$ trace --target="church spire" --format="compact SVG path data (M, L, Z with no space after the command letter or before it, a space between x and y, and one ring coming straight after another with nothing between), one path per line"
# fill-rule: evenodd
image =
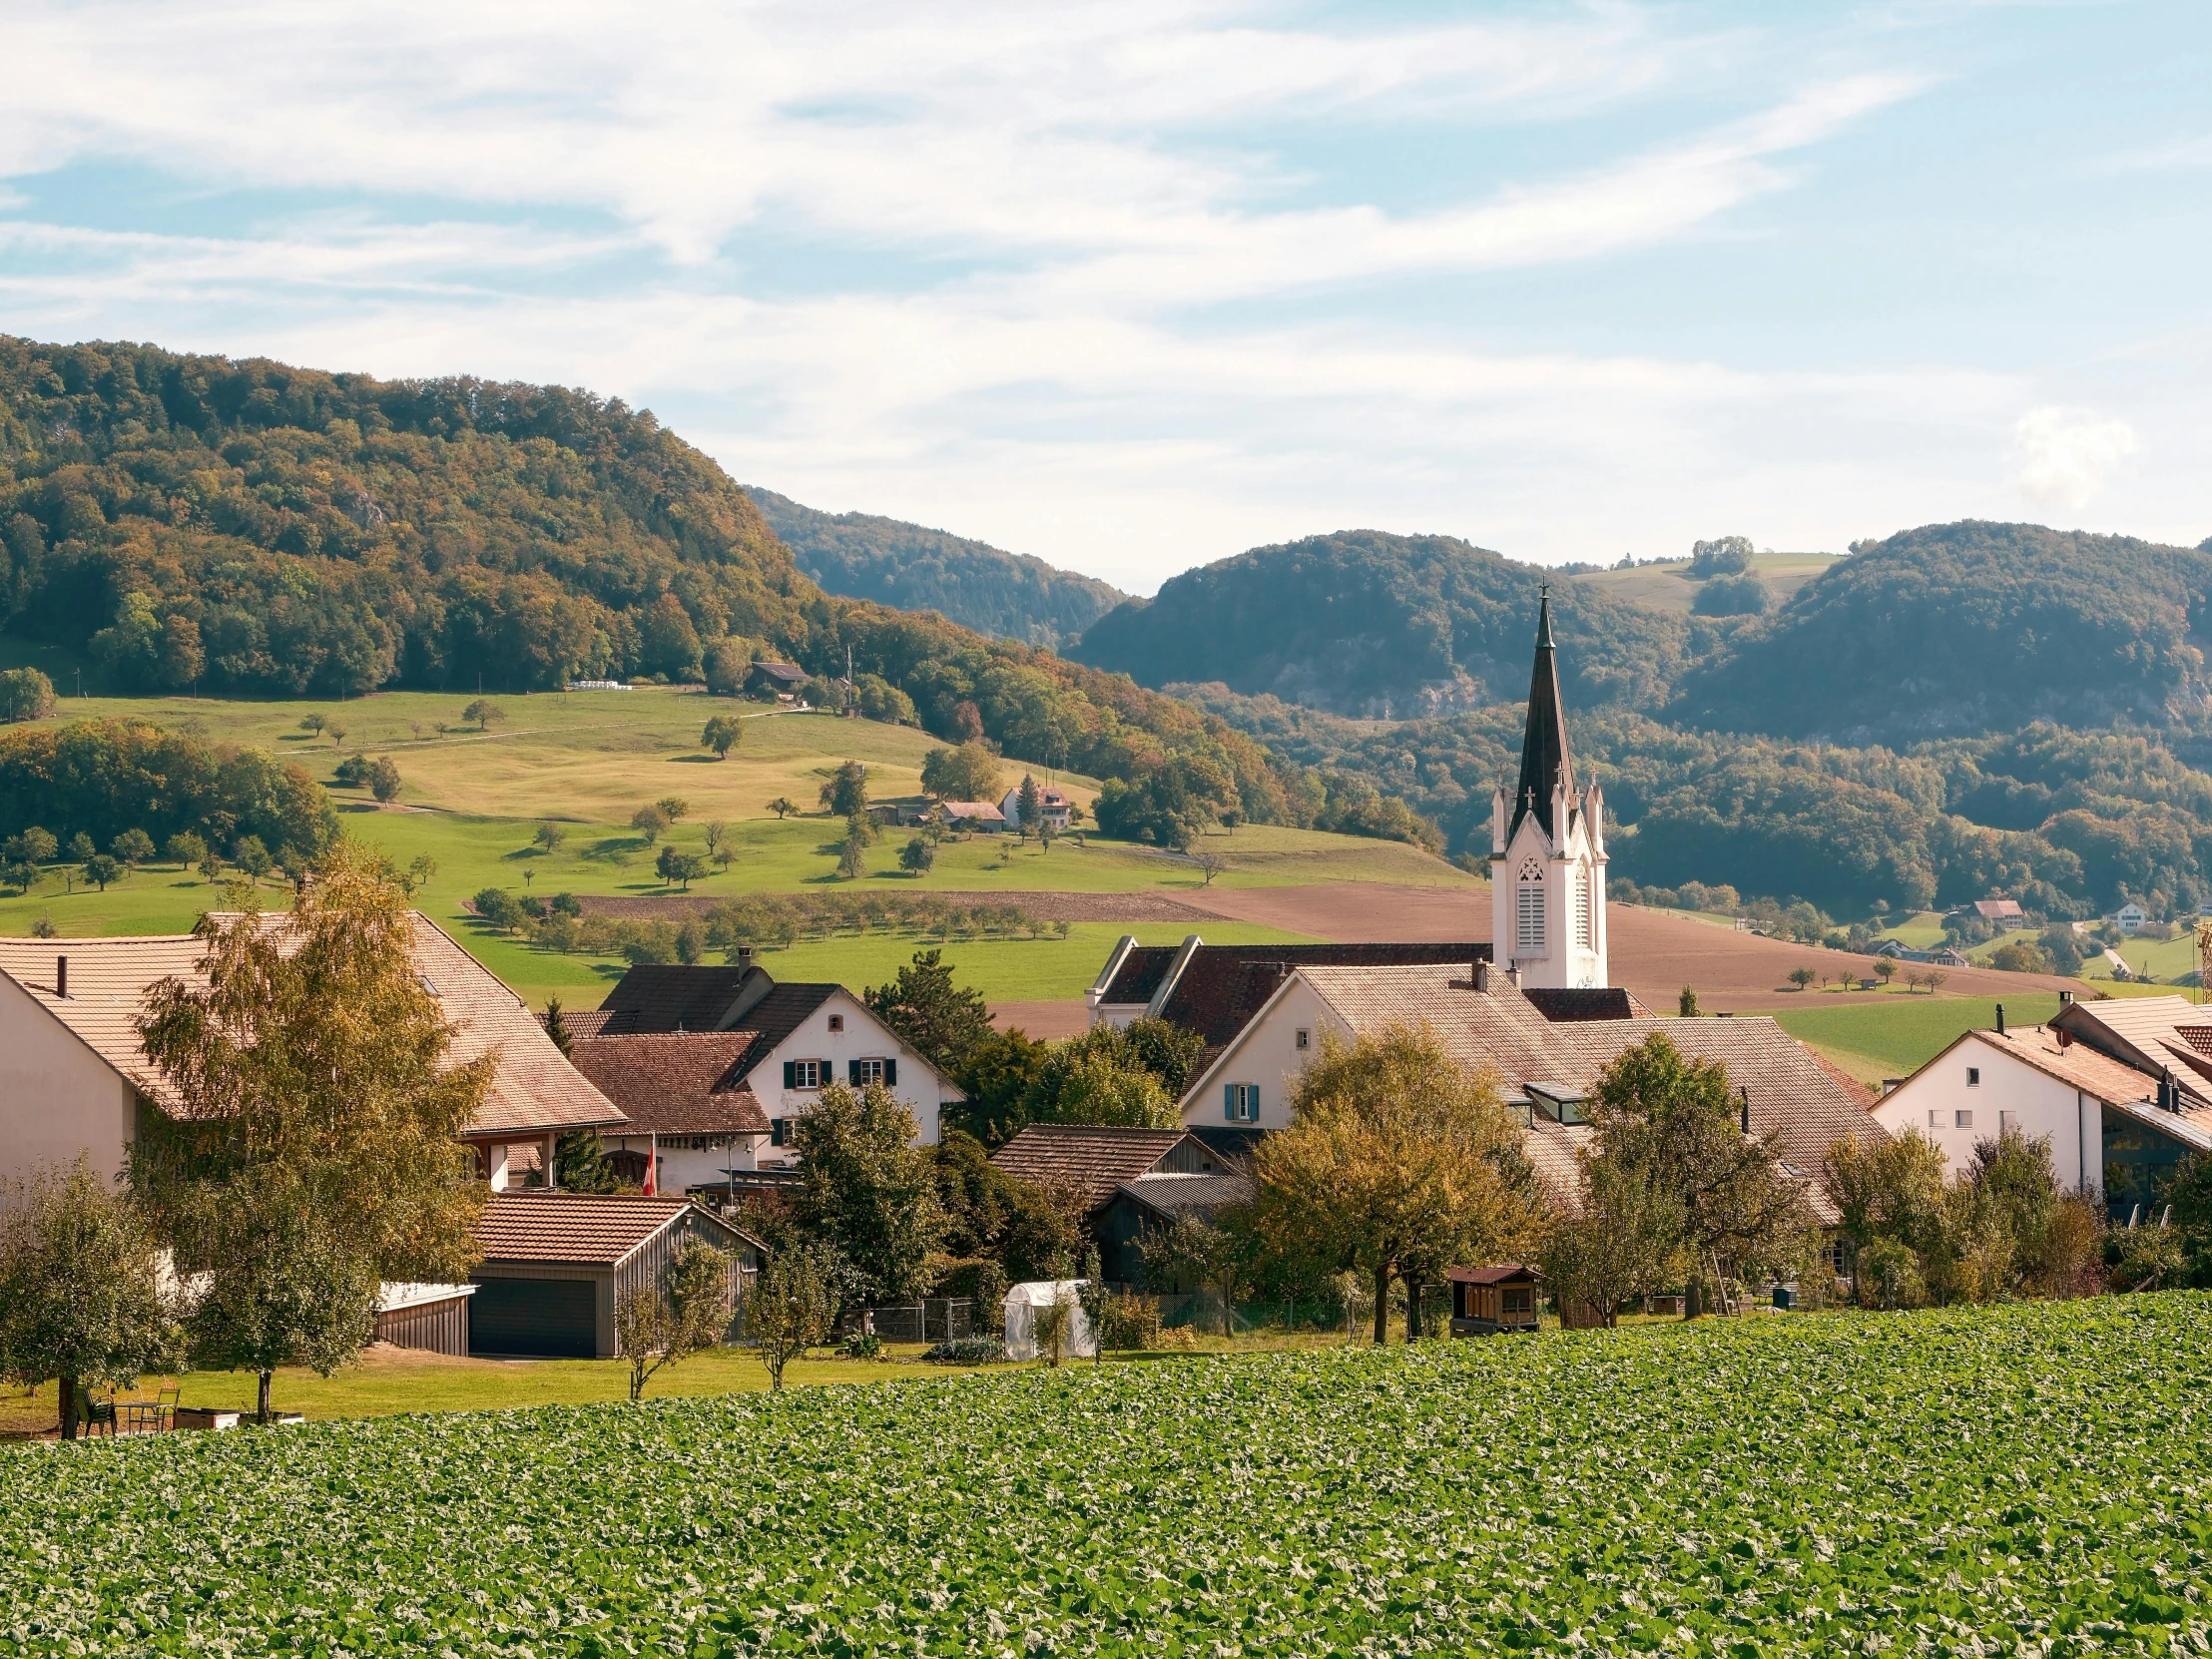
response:
M1556 670L1556 652L1552 636L1547 582L1541 587L1538 628L1519 777L1515 789L1508 843L1524 818L1533 815L1544 832L1556 842L1564 827L1553 823L1553 791L1555 784L1571 796L1573 787L1564 718Z

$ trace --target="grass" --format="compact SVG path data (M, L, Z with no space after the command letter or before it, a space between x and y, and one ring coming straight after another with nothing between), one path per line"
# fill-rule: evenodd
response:
M2193 933L2185 932L2178 937L2167 940L2152 940L2140 936L2125 940L2113 946L2136 974L2165 982L2170 990L2173 981L2198 969L2198 964ZM2111 979L2111 965L2100 953L2091 957L2084 963L2083 978Z
M1688 615L1703 582L1688 580L1685 574L1689 562L1687 558L1680 561L1579 575L1570 579L1577 583L1601 588L1615 596L1658 610ZM1766 583L1776 607L1784 603L1800 589L1837 564L1837 556L1818 553L1769 553L1754 555L1751 570Z
M0 1462L0 1653L664 1654L1203 1654L1660 1652L1689 1659L1903 1651L2146 1656L2205 1651L2212 1478L2186 1421L2144 1431L2146 1403L2173 1418L2212 1385L2212 1303L2198 1293L1895 1315L1808 1315L1492 1340L1172 1361L620 1404L573 1405L17 1448Z
M1874 1001L1781 1010L1774 1015L1785 1030L1823 1051L1852 1074L1870 1082L1909 1075L1968 1029L1994 1026L1997 998L1894 995ZM2008 1023L2024 1025L2048 1020L2059 1006L2056 994L2027 993L2002 998Z

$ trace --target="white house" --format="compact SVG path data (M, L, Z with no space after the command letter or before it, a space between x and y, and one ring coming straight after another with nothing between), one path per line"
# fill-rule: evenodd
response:
M1071 824L1072 802L1064 793L1056 788L1038 786L1039 818L1057 833L1066 831ZM1008 830L1021 830L1020 791L1018 787L1007 793L998 805Z
M21 1178L36 1169L86 1156L103 1177L121 1173L144 1109L169 1110L179 1104L175 1087L147 1058L135 1024L149 989L167 977L197 980L205 946L191 935L0 939L0 1179ZM462 1140L476 1150L480 1169L496 1191L526 1166L550 1172L554 1140L575 1128L619 1128L624 1115L562 1057L521 1000L435 923L412 915L412 965L455 1029L448 1059L457 1064L496 1050L499 1062L486 1098Z
M1492 944L1497 958L1513 967L1521 984L1532 987L1602 987L1608 983L1605 873L1608 859L1604 840L1602 791L1595 785L1578 792L1573 782L1546 591L1540 601L1537 640L1518 779L1510 798L1501 784L1492 795Z
M1978 1029L1967 1032L1880 1100L1873 1114L1892 1134L1916 1130L1936 1144L1955 1173L1970 1164L1976 1144L2010 1132L2047 1141L2055 1174L2067 1190L2101 1195L2121 1221L2158 1203L2158 1190L2176 1163L2192 1152L2212 1148L2212 1078L2203 1055L2212 1052L2212 1012L2176 996L2086 1003L2066 999L2049 1024Z
M2116 926L2125 934L2131 935L2142 929L2149 920L2148 913L2140 903L2131 899L2120 906L2116 911L2102 916L2103 921Z
M858 996L837 983L777 982L764 968L743 959L732 966L643 965L629 969L599 1010L570 1016L575 1065L623 1108L627 1123L601 1142L614 1154L638 1153L640 1174L651 1159L656 1190L678 1191L723 1180L731 1173L792 1167L791 1124L811 1109L829 1084L880 1082L914 1112L917 1145L939 1140L941 1108L964 1097L948 1079L874 1016Z

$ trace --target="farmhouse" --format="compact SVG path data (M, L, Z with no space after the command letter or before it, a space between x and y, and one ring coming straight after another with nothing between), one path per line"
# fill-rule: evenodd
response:
M165 977L196 979L204 946L192 935L78 937L66 940L0 939L0 1175L15 1177L86 1154L102 1174L122 1173L143 1111L174 1110L177 1092L147 1058L135 1024L147 992ZM480 1171L495 1192L532 1170L549 1179L556 1137L576 1129L620 1129L624 1113L559 1054L525 1004L435 923L416 913L412 918L412 965L455 1029L449 1059L457 1064L496 1050L497 1068L487 1097L462 1140L476 1151Z
M873 1015L859 997L835 982L781 982L742 954L731 966L643 964L630 968L598 1009L569 1015L576 1065L622 1105L625 1123L608 1139L617 1155L636 1154L641 1180L649 1170L654 1189L704 1186L733 1172L789 1166L789 1129L830 1082L881 1083L913 1109L920 1144L937 1142L941 1107L962 1097L956 1087Z
M1050 827L1056 833L1066 831L1070 826L1073 802L1058 788L1038 786L1038 816L1041 823ZM1007 829L1021 830L1020 792L1018 788L1008 792L998 805Z
M1976 1143L2011 1132L2046 1140L2060 1184L2085 1193L2101 1191L2114 1220L2149 1214L2175 1165L2191 1153L2212 1148L2212 1011L2175 996L2081 1003L2063 992L2060 1010L2047 1025L2006 1026L2000 1008L1996 1027L1969 1031L1881 1099L1872 1114L1890 1133L1919 1132L1935 1142L1954 1170L1971 1160Z
M1171 1226L1178 1216L1191 1214L1210 1221L1220 1210L1251 1201L1253 1181L1237 1160L1224 1157L1199 1138L1180 1130L1131 1127L1031 1124L991 1156L990 1163L1016 1178L1063 1194L1086 1211L1088 1229L1100 1252L1102 1276L1112 1284L1143 1284L1142 1237L1150 1230Z
M744 1298L767 1253L760 1241L685 1198L517 1192L492 1195L477 1228L483 1258L475 1273L468 1315L468 1352L482 1357L619 1358L615 1313L621 1297L634 1288L658 1287L683 1243L694 1238L731 1254L732 1336L738 1332Z
M939 803L947 824L954 829L992 832L1002 831L1008 828L1007 818L997 805L987 802L967 802L946 800Z
M744 683L744 689L749 695L787 701L793 700L811 677L802 667L786 662L761 661L753 664Z

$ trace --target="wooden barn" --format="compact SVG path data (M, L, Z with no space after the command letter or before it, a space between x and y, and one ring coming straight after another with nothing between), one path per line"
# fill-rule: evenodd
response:
M732 1334L736 1335L745 1296L767 1253L759 1241L687 1198L524 1191L492 1194L478 1227L483 1258L473 1277L475 1290L468 1319L468 1350L472 1355L523 1358L619 1358L614 1312L621 1297L635 1286L658 1286L685 1240L699 1239L732 1254Z
M1541 1276L1534 1268L1516 1263L1476 1268L1452 1268L1446 1271L1452 1294L1451 1334L1455 1337L1485 1336L1507 1331L1537 1331Z
M466 1284L416 1283L386 1283L381 1287L374 1329L375 1341L398 1347L463 1357L469 1353L469 1305L477 1287Z

